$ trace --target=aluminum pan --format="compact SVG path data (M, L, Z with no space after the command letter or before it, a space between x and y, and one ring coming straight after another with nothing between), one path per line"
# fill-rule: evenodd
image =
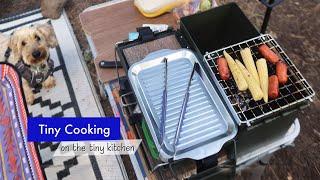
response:
M194 75L190 88L190 98L189 98L178 143L176 147L176 154L174 151L173 142L185 92L190 74L194 63L198 61L195 55L189 50L185 49L179 50L163 50L157 51L149 55L143 60L137 63L133 64L129 70L128 75L132 86L153 138L162 160L166 161L171 158L175 160L184 158L201 159L217 153L222 147L224 143L233 138L237 132L237 127L203 70L200 64L200 71ZM168 84L167 89L168 93L167 110L165 122L165 136L163 144L161 144L159 125L161 116L162 94L164 87L164 65L163 60L165 56L168 60Z

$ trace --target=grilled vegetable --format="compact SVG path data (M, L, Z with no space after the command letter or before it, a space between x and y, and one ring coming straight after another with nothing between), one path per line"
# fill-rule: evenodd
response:
M274 99L276 99L279 95L279 84L278 77L275 75L273 75L269 77L269 81L268 94L269 98Z
M262 58L258 60L257 59L256 64L259 76L260 81L260 85L261 89L262 89L264 102L268 103L268 70L266 60L263 58Z
M228 64L226 59L222 57L221 57L217 59L218 69L221 79L226 80L228 80L230 77L230 71L228 67Z
M258 74L251 52L249 48L245 48L245 49L240 50L240 53L243 61L245 65L245 66L250 73L256 80L258 83L259 85L260 83L260 82Z
M263 93L260 87L260 86L252 75L239 60L236 60L236 63L241 71L248 85L248 87L254 100L257 101L262 99L263 97Z
M276 64L276 74L278 78L279 83L283 85L284 83L285 85L288 79L287 70L287 66L284 62L280 61Z
M240 91L244 91L248 89L248 85L241 72L241 71L231 56L225 51L223 52L226 59L229 67L237 86Z
M259 46L259 51L263 57L269 61L270 62L274 64L278 62L280 59L276 53L270 49L267 45L263 44L264 45Z

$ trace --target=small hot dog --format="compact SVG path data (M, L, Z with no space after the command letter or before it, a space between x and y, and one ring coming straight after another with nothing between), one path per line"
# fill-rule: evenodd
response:
M259 51L263 57L269 61L270 62L274 64L278 62L280 59L276 53L270 49L267 45L263 44L264 45L259 46Z
M228 66L227 61L225 58L221 57L217 59L218 69L221 79L226 80L228 80L230 77L230 71Z
M279 83L283 85L284 84L288 81L287 69L287 65L284 62L280 61L276 64L276 74L278 78Z
M279 86L278 77L275 75L273 75L269 77L268 95L270 99L276 99L279 95Z

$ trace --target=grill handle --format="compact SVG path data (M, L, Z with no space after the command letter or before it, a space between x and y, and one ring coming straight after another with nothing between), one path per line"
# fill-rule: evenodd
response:
M273 7L274 7L280 4L283 0L261 0L259 1L267 7L263 22L261 29L260 33L265 34L268 24L271 14Z
M264 5L269 8L272 8L280 4L283 0L260 0L260 2Z

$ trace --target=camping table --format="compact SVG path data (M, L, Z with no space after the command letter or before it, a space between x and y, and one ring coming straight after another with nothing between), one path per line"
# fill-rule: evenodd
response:
M136 28L142 26L142 24L167 24L176 28L176 24L172 14L168 13L156 18L147 18L141 15L139 11L135 7L132 0L116 0L114 1L108 2L95 6L90 7L82 12L80 15L80 20L84 31L86 35L94 57L94 61L97 73L98 80L99 82L101 95L104 96L103 89L103 85L111 80L116 78L117 74L116 69L112 68L106 69L101 69L99 66L99 62L103 60L110 61L114 61L115 57L115 44L118 42L128 38L128 32L132 32L136 31ZM120 68L120 76L125 74Z

